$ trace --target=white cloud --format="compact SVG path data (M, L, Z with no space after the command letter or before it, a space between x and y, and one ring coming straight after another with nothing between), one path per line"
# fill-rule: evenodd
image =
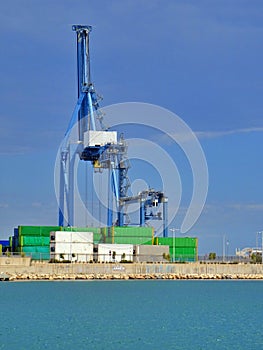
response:
M235 203L237 204L233 204L227 205L227 207L235 210L244 211L263 211L263 204L257 203L245 203L239 204L241 203Z
M0 203L0 208L8 208L9 206L9 204L7 203Z
M195 134L198 138L198 139L202 139L217 138L226 136L230 135L246 133L259 132L263 132L263 127L249 127L251 128L246 128L236 129L224 131L196 131Z

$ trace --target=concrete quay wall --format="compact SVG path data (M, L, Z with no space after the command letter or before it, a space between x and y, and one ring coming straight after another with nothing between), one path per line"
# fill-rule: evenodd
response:
M74 263L70 264L60 263L54 263L32 262L28 265L28 261L25 262L16 260L16 264L0 264L0 274L6 274L14 280L19 279L110 279L118 278L125 279L162 278L177 279L219 279L226 278L241 279L250 278L263 279L263 264L239 264L193 263L157 264L144 263L122 264Z
M28 268L31 264L31 257L23 257L19 255L15 256L9 256L3 255L1 256L0 257L0 272L2 268L2 267L6 267L11 268L10 270L15 267L26 267Z

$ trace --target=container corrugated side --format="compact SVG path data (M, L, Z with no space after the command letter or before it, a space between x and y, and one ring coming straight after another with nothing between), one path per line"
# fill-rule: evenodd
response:
M18 241L18 237L17 236L13 236L12 239L12 251L16 251L17 248L19 244Z
M0 244L4 247L8 247L9 245L9 240L0 240Z
M148 242L149 237L119 237L114 236L112 242L112 243L117 244L128 244L139 245L143 245L147 243L145 242Z
M173 248L170 247L170 255L172 258L175 257L175 260L178 261L196 261L197 257L196 250L195 248L181 248L175 247L174 251Z
M155 237L154 240L154 244L157 245L166 245L173 246L174 244L178 247L183 247L196 248L197 246L197 242L198 242L197 238L193 238L187 237L183 238L179 237Z
M196 238L192 238L188 237L182 238L178 237L180 238L177 238L177 245L180 247L188 247L195 248L197 244L197 240Z
M81 231L83 232L71 231L57 231L53 232L53 230L50 234L50 242L54 241L55 242L62 242L69 243L73 242L84 243L93 243L93 232Z
M104 241L102 235L99 233L93 233L93 240L94 244L103 243Z
M153 228L151 227L145 227L127 226L113 226L112 228L114 231L114 236L121 236L140 237L144 237L151 238L153 235Z
M25 235L19 237L19 245L22 246L49 246L50 242L50 238L49 237L41 236L25 236Z
M31 256L33 260L49 260L50 258L50 247L42 246L33 246L35 247L26 246L20 247L20 245L17 249L17 251L21 253L25 253L27 256Z
M51 258L62 261L63 260L88 262L93 259L93 243L86 243L58 242L51 242L50 245L50 254Z
M154 232L152 227L136 227L130 226L118 227L114 226L110 228L110 232L111 242L113 244L133 244L135 245L140 244L144 244L149 241L153 239L153 232ZM107 243L110 240L106 240Z
M97 227L61 227L61 230L59 231L63 231L80 232L94 232L92 233L100 234L101 232L101 228Z
M20 246L18 248L20 252L30 253L32 252L45 253L49 253L50 249L50 246Z
M103 230L105 230L105 228L93 227L61 227L61 231L65 231L82 232L93 232L93 240L95 244L102 243L104 242Z
M26 236L31 236L29 235L36 236L44 236L49 237L51 231L59 231L61 227L57 226L18 226L18 235L21 236L25 235Z

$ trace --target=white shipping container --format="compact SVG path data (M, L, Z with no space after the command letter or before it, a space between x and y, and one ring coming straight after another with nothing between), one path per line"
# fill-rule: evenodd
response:
M129 244L98 244L98 261L101 262L119 262L122 260L133 261L133 245Z
M82 232L64 231L54 231L50 233L50 242L63 242L67 243L76 242L82 243L80 242L87 243L93 243L93 232Z
M116 144L117 142L117 132L115 131L97 131L91 130L84 133L84 147L91 146L97 146L95 145L103 146L107 144L107 143Z
M79 243L59 242L51 242L50 245L50 255L51 259L54 258L54 259L64 261L62 260L77 261L88 261L93 260L93 244L91 243Z

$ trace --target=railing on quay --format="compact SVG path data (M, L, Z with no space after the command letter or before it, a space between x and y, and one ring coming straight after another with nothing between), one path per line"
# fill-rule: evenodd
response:
M188 263L197 262L205 264L209 264L218 263L224 264L231 263L229 264L246 263L256 263L249 257L244 258L240 256L217 256L213 259L209 259L209 256L205 255L201 255L196 258L192 256L176 256L173 261L169 256L159 255L136 255L124 257L119 255L115 257L111 256L107 254L74 254L71 256L64 254L58 254L54 257L48 253L41 253L39 252L31 253L3 252L0 257L31 257L32 261L37 261L59 263L72 263L76 262L89 263L115 263L119 262L126 263L139 263L143 262L152 263ZM261 263L261 261L257 261L257 263Z

